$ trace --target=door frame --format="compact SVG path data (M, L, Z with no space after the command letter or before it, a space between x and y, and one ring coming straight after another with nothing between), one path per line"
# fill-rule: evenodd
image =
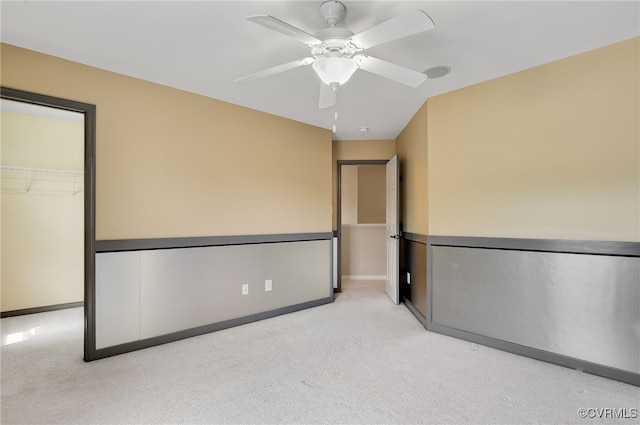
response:
M337 284L334 292L338 293L342 291L342 265L341 256L342 250L341 246L342 238L342 202L341 198L342 194L342 165L385 165L390 159L383 159L381 160L337 160L337 201L336 205L337 213L337 256L336 260L337 266L336 268L337 272Z
M95 351L95 151L96 129L96 106L91 104L5 87L0 87L0 98L15 101L81 113L84 115L84 361L89 360L93 351Z

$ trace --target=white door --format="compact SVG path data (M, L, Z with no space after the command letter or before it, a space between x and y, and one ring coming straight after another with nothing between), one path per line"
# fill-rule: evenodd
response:
M386 240L387 264L386 291L388 295L395 304L399 304L400 300L399 285L399 225L398 208L399 202L398 179L398 158L396 154L386 165Z

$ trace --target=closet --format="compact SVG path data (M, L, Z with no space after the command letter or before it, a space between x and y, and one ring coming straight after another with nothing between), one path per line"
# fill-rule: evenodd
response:
M58 307L82 305L84 292L84 114L10 100L2 99L1 110L2 116L0 169L1 183L1 310L3 316L31 312L44 311Z

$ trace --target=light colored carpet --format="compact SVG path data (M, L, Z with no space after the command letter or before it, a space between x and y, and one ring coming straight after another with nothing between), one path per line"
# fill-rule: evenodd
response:
M335 303L165 345L89 363L82 362L82 309L78 309L2 319L3 343L11 335L40 326L27 340L1 346L1 424L221 424L226 423L487 424L547 423L552 424L639 423L639 419L581 419L578 408L640 409L640 388L534 360L426 331L403 305L394 306L386 296L381 282L346 281Z

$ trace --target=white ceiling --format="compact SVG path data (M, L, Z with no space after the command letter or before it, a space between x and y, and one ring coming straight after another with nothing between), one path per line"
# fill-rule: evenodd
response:
M1 38L3 42L188 91L328 129L336 124L335 140L394 139L427 98L640 35L640 1L586 1L343 1L348 10L341 25L357 33L396 16L420 9L424 10L435 22L435 29L369 49L367 54L419 71L442 65L451 66L452 72L445 77L429 80L414 89L363 71L357 71L349 82L339 89L336 108L318 110L319 81L309 65L243 85L233 82L240 77L309 55L308 47L293 39L246 20L247 15L269 14L312 34L327 26L318 12L321 1L138 1L39 2L3 0L1 4ZM359 127L369 127L369 134L360 134Z

